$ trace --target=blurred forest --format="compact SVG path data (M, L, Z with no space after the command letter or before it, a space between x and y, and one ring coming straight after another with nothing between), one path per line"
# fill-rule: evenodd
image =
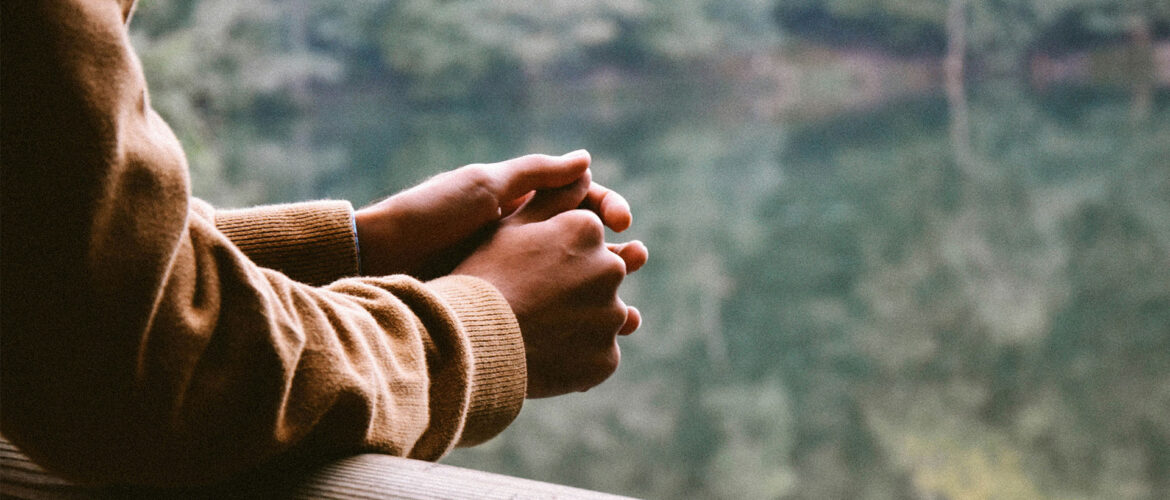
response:
M158 109L177 131L190 158L195 194L225 207L334 196L362 205L453 167L536 152L559 153L583 147L593 152L595 177L628 196L636 213L631 236L648 242L652 261L623 286L623 298L642 309L647 324L623 343L623 366L611 381L585 394L529 402L516 423L493 442L451 455L447 463L648 498L1073 498L1154 499L1170 497L1170 4L1162 0L578 0L476 2L467 0L141 0L131 28Z

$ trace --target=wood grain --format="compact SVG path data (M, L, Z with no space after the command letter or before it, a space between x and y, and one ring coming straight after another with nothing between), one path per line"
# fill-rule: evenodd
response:
M593 491L433 463L385 455L365 454L339 460L294 477L250 477L247 484L235 483L193 490L150 490L89 488L75 485L50 474L34 463L12 444L0 437L0 493L5 498L38 500L143 497L199 498L236 497L282 497L324 499L499 499L528 498L557 499L617 499L621 497Z

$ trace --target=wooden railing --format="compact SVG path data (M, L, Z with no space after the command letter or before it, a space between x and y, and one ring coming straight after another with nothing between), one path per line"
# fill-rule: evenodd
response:
M243 481L193 490L100 489L77 486L48 473L31 461L12 444L0 438L0 493L5 498L30 499L75 499L139 497L146 498L241 498L383 499L511 499L516 498L615 499L620 497L593 491L386 455L365 454L344 459L291 476L287 474L250 477Z

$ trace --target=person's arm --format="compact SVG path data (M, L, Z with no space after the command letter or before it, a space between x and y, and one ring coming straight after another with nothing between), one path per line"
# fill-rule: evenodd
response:
M2 284L2 432L35 460L66 477L86 482L171 485L220 479L284 454L323 455L368 450L435 460L458 442L478 442L501 431L519 410L526 385L523 341L508 302L489 282L467 276L441 278L427 284L405 276L342 280L318 289L256 265L218 229L211 208L190 198L184 157L174 136L150 107L140 67L131 52L123 26L130 3L83 1L4 2L2 110L3 153Z
M217 228L258 265L281 271L295 280L313 284L326 284L346 276L407 274L424 280L445 275L478 246L503 217L508 216L537 191L569 185L583 176L592 160L588 152L581 150L560 156L532 154L492 164L474 164L440 174L423 183L355 212L347 201L319 201L217 211L214 217ZM631 208L621 195L592 182L580 206L596 213L604 224L618 233L628 228L632 220Z
M352 206L348 201L330 200L215 211L214 218L215 227L221 232L251 260L259 266L280 271L294 280L315 285L324 285L342 278L359 276L357 237Z

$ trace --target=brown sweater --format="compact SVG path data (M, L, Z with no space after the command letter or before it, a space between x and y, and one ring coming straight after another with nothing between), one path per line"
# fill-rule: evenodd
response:
M2 62L0 289L0 421L2 433L47 469L83 482L169 485L215 481L282 456L321 456L366 450L436 460L457 444L475 444L498 434L517 415L526 389L523 344L511 308L491 285L475 278L454 276L423 283L406 276L358 277L351 207L347 202L321 202L220 213L190 195L185 158L172 132L151 108L141 68L130 47L125 28L133 0L3 1Z

